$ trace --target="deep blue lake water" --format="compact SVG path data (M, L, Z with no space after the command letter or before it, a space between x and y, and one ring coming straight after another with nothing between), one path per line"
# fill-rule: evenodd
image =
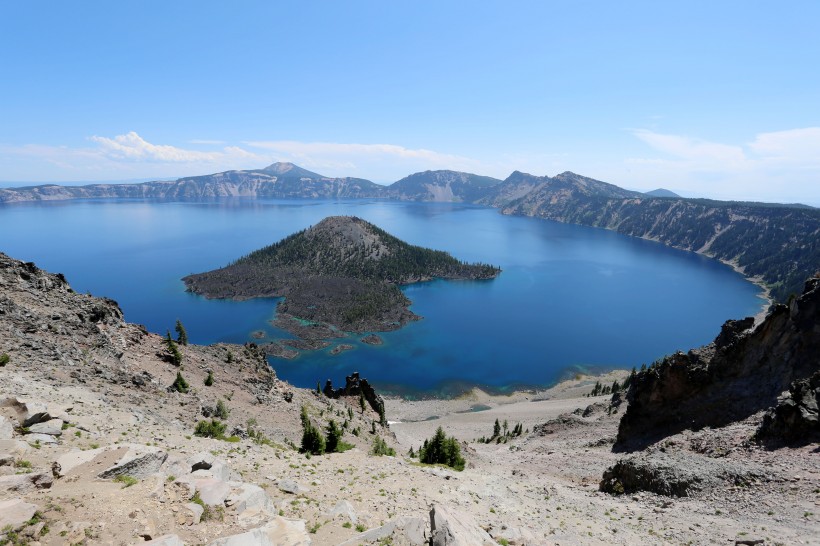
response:
M712 341L724 320L756 314L762 305L758 288L724 265L704 257L603 230L522 217L503 216L495 210L455 204L402 203L378 201L268 201L242 199L202 203L175 203L132 201L84 201L0 206L0 251L54 272L63 272L75 290L117 299L128 321L145 324L152 332L163 333L181 318L193 343L256 341L249 334L262 328L272 337L290 337L269 325L277 300L228 301L208 300L186 293L180 278L190 273L213 269L331 215L358 215L408 242L451 252L458 259L499 264L504 272L493 281L436 281L405 287L414 312L426 318L397 331L381 334L386 344L376 348L348 340L356 349L331 357L326 351L308 352L291 361L272 360L280 377L305 388L331 377L338 386L351 371L359 371L382 389L407 395L451 395L475 385L497 391L551 384L565 374L580 370L639 366L679 349L684 350Z

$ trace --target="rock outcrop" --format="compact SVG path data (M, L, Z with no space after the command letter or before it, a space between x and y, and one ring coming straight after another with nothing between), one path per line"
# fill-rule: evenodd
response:
M808 378L796 381L790 386L789 393L778 402L777 406L767 412L756 435L757 439L766 443L781 444L806 444L820 440L820 416L818 410L820 406L820 371Z
M761 468L750 466L742 466L732 462L693 456L684 452L673 454L653 453L624 458L605 471L599 487L601 491L617 495L644 491L666 496L683 497L694 496L722 484L745 486L755 481L766 477L766 472Z
M384 401L381 395L377 394L374 387L364 378L360 378L359 372L355 372L351 375L346 377L346 382L345 387L337 389L333 388L332 380L328 378L322 392L327 397L336 399L351 396L355 397L362 396L370 406L380 417L384 425L385 406Z
M629 405L620 423L615 449L639 449L660 438L687 429L720 426L743 419L757 412L776 405L781 394L792 382L809 377L820 368L820 278L814 278L807 281L802 295L794 299L789 305L775 305L764 321L752 330L747 330L753 321L727 321L716 341L707 346L684 353L676 353L654 364L648 370L638 373L627 394Z

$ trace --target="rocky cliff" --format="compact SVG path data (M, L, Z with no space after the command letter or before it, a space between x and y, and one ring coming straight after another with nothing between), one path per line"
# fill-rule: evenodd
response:
M480 199L493 187L502 182L498 179L468 173L446 170L427 171L410 175L394 183L386 188L385 196L392 199L416 201L451 202L462 202L471 203Z
M700 253L736 266L747 276L760 278L770 289L776 300L785 301L791 293L799 293L805 279L816 272L820 266L820 210L808 207L689 199L657 198L622 190L621 196L615 187L595 185L571 176L558 175L563 179L554 182L518 173L493 190L502 192L483 201L498 207L506 214L519 214L607 229L628 235L657 241L672 247Z
M616 448L628 450L639 449L661 438L685 429L721 426L744 419L760 411L777 405L779 396L794 382L808 377L820 370L820 278L813 278L806 282L803 294L786 305L776 305L762 323L753 329L754 320L727 321L718 337L710 345L684 353L676 353L657 362L634 378L627 394L629 406L620 423Z

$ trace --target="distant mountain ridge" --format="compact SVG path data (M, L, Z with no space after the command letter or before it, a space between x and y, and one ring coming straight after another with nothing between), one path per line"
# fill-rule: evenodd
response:
M175 181L132 184L94 184L86 186L66 186L50 185L0 190L0 203L88 198L146 198L176 200L228 197L267 198L338 199L371 198L412 201L462 202L499 208L503 214L525 215L613 230L628 235L654 240L675 248L696 252L725 262L766 285L775 299L785 301L792 293L800 293L803 281L820 269L820 209L807 206L691 199L670 196L656 189L653 195L624 189L614 185L570 172L564 172L553 177L533 175L516 171L503 181L473 174L446 170L415 173L388 186L379 185L365 179L327 177L301 168L291 163L275 163L262 169L230 171L209 175L181 178Z
M671 191L664 188L658 188L648 192L644 192L645 195L654 197L673 198L680 198L681 196L676 193Z

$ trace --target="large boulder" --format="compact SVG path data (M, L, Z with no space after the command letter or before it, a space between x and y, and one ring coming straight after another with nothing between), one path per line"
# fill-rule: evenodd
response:
M238 518L242 523L263 521L275 515L277 511L270 497L264 489L252 484L242 484L231 493L225 501L226 505L234 508Z
M356 546L365 543L395 543L413 546L428 545L427 520L416 517L403 516L387 522L379 527L367 530L337 545L340 546Z
M84 451L76 450L63 454L56 460L54 467L56 474L61 477L74 473L88 471L103 479L110 479L122 475L129 475L139 479L143 479L159 471L163 463L167 458L167 453L158 448L136 444L125 444L121 445L111 445L97 449ZM99 472L99 466L105 469Z
M9 440L13 438L14 427L11 421L4 416L0 415L0 440Z
M0 455L3 455L17 458L21 457L30 451L29 445L25 442L17 440L4 440L0 439Z
M0 492L4 492L25 493L37 489L47 489L51 487L53 483L53 478L51 473L30 473L28 474L20 474L4 476L0 476Z
M439 505L434 505L430 510L431 532L431 546L493 546L497 544L488 533L478 526L471 516Z
M5 408L9 408L14 411L21 427L29 427L38 423L47 421L57 416L58 413L63 414L63 410L55 408L49 408L46 403L17 397L10 397L0 401L0 407Z
M293 520L277 516L264 526L239 534L220 538L211 542L206 546L309 546L312 542L306 529L304 520Z
M30 433L44 434L54 436L62 436L62 427L64 422L60 419L50 419L50 420L34 424L29 429Z
M0 530L9 527L13 530L19 530L27 522L32 519L39 508L37 505L25 502L21 499L16 498L5 500L0 501Z
M355 525L358 521L357 515L352 505L347 500L340 500L334 507L332 510L328 511L327 515L331 517L335 517L339 516Z
M105 479L110 479L122 475L128 475L139 479L143 479L159 471L167 456L167 452L155 447L135 445L126 446L126 450L119 460L105 470L99 473L98 477Z
M228 483L216 478L202 478L200 479L189 479L194 485L202 501L209 506L224 506L225 501L231 493L231 487Z
M617 495L641 491L645 491L666 496L683 497L696 496L700 493L721 486L747 485L757 480L766 479L768 474L766 469L750 464L744 464L728 459L720 460L698 455L685 453L667 454L657 452L623 458L604 472L602 480L599 487L601 491Z

